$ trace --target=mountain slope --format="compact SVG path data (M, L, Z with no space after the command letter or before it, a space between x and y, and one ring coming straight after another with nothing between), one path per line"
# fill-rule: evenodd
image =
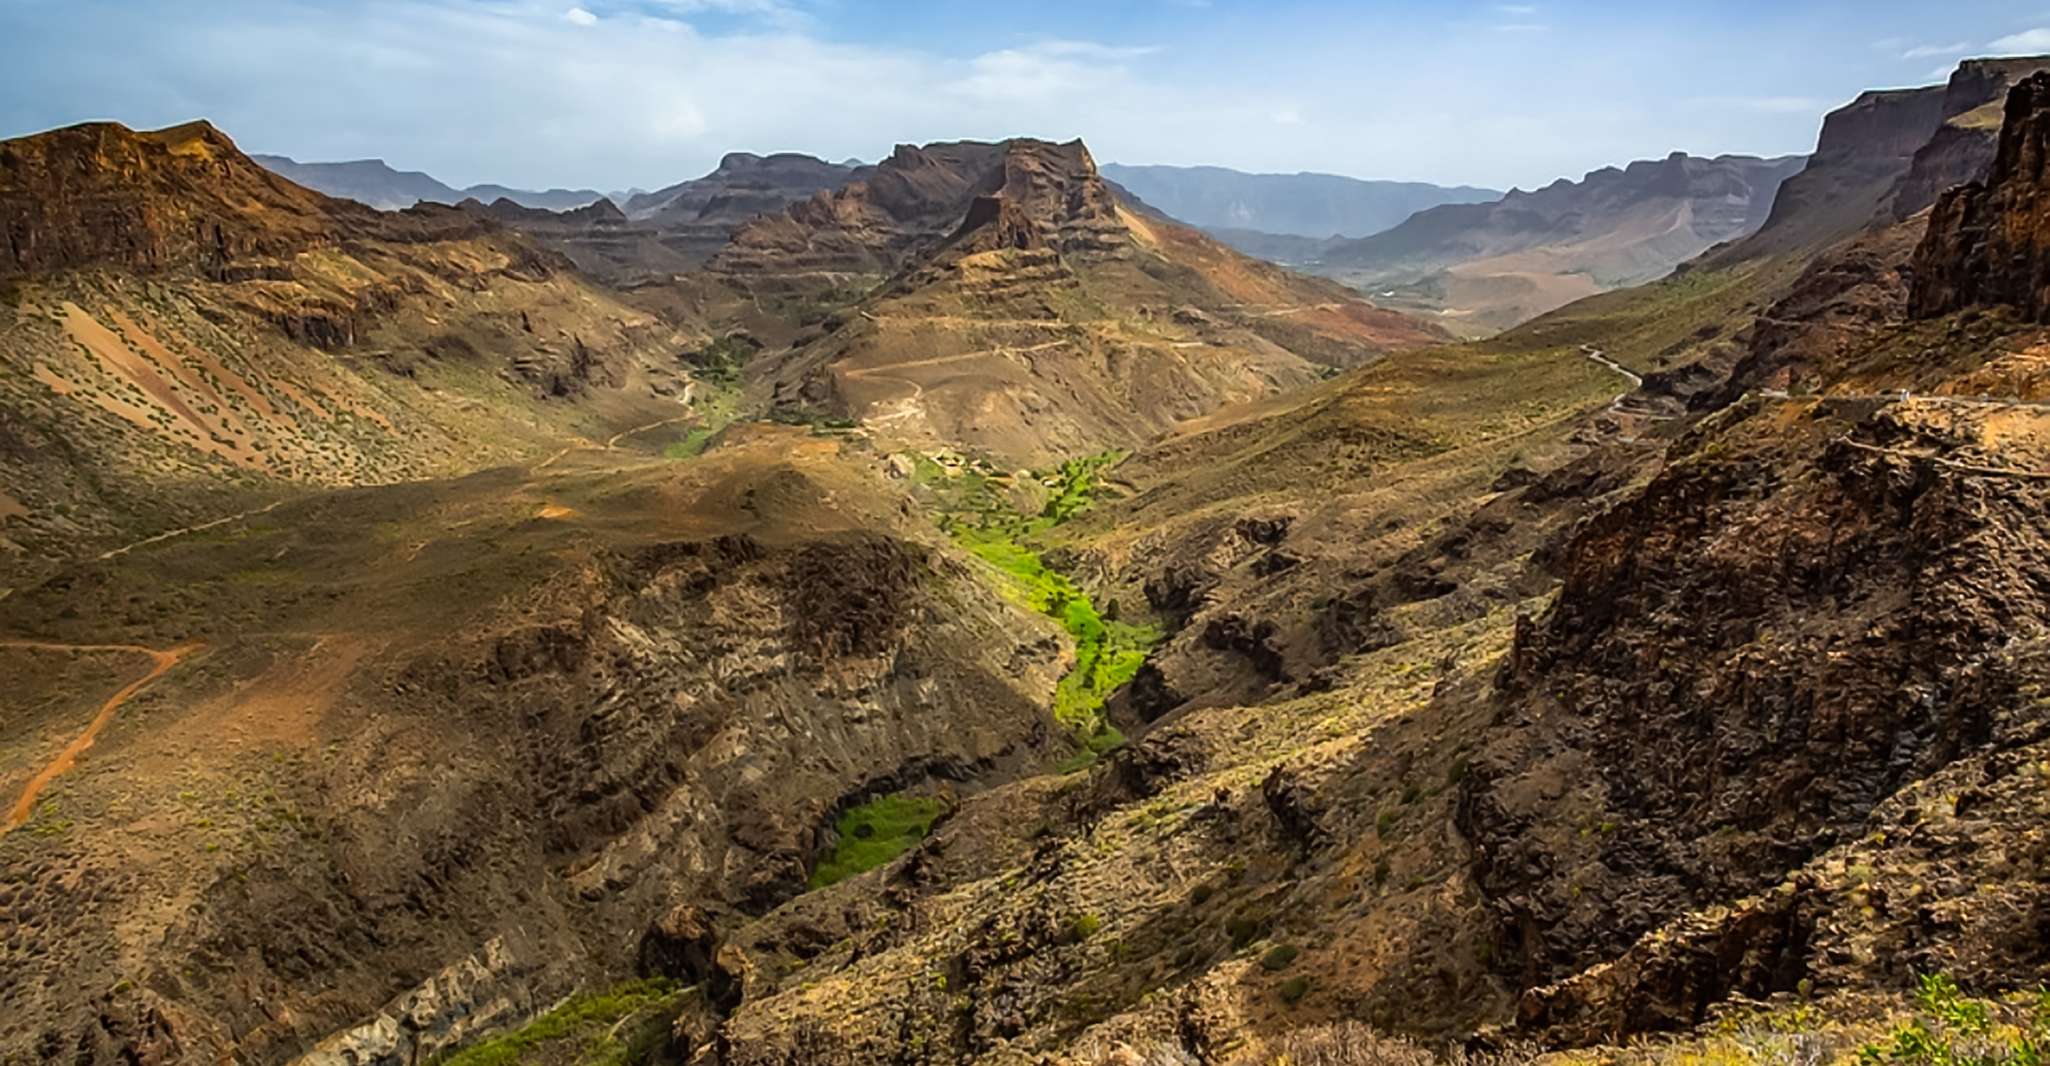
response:
M204 123L149 134L101 123L0 143L0 227L9 237L0 258L0 365L0 491L9 499L0 587L17 585L58 561L269 502L306 487L385 482L443 474L551 451L608 425L673 413L683 374L669 359L676 331L582 282L564 262L487 220L440 207L388 214L301 188L259 167Z
M1336 243L1323 251L1315 270L1365 289L1394 290L1399 301L1436 309L1450 321L1481 330L1511 325L1595 292L1650 281L1716 244L1748 234L1763 224L1780 183L1803 166L1799 157L1769 160L1732 156L1704 159L1677 153L1664 160L1590 172L1581 182L1562 180L1535 192L1514 191L1494 203L1444 206L1422 212L1389 231L1362 240Z
M709 265L713 274L755 296L855 301L822 324L820 335L762 364L760 388L770 403L860 420L886 440L971 449L1016 465L1124 446L1217 406L1315 380L1324 367L1354 365L1391 350L1433 342L1438 334L1404 317L1372 308L1341 290L1246 258L1178 224L1143 216L1119 200L1079 142L1014 141L901 147L866 178L745 226Z
M2050 965L2039 930L2049 907L2042 787L2050 610L2035 580L2050 553L2042 496L2050 453L2038 287L2047 78L2016 90L1988 183L1952 192L1933 217L1840 229L1827 202L1790 206L1773 253L1567 310L1476 345L1398 355L1307 392L1201 418L1108 471L1114 499L1046 534L1040 548L1092 577L1097 598L1150 606L1171 634L1123 698L1130 744L1076 783L1016 785L969 801L924 848L864 881L793 901L734 935L749 983L740 1007L704 1033L721 1062L865 1063L912 1045L957 1061L1155 1062L1433 1061L1368 1029L1614 1061L1663 1062L1881 1059L1922 1032L1971 1048L1908 1000L1918 975L1947 974L2025 1034ZM1654 409L1612 360L1650 362L1629 340L1708 329L1768 349L1795 335L1812 357L1792 386L1707 390L1702 410ZM1910 164L1880 123L1864 145L1840 123L1830 138L1843 155Z
M1244 230L1267 234L1319 238L1368 236L1394 227L1417 212L1444 204L1494 201L1503 195L1497 190L1413 182L1371 181L1324 174L1250 174L1219 167L1133 166L1106 163L1102 175L1177 220L1218 235L1223 230Z
M334 197L350 199L381 210L399 211L427 201L451 206L468 197L487 202L505 198L525 207L561 212L582 207L601 199L603 194L588 190L553 189L544 191L523 190L492 184L479 185L456 190L423 172L397 170L378 159L343 162L302 163L285 156L256 154L249 157L262 166L298 184Z

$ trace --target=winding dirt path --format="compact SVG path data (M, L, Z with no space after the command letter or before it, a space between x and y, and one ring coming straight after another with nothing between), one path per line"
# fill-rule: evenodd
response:
M203 648L203 644L195 643L162 650L136 645L67 644L31 641L0 641L0 648L75 654L102 653L127 653L148 656L152 663L150 670L109 697L82 733L30 779L0 825L0 837L20 827L31 817L37 799L51 781L74 766L79 756L93 745L97 737L124 704L151 683L171 670L182 660Z
M245 519L274 511L286 501L278 500L260 508L251 509L210 521L167 531L121 547L104 552L97 557L101 561L111 560L138 549L194 533L212 529Z

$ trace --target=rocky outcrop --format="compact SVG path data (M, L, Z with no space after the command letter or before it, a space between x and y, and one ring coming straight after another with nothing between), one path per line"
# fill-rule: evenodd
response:
M778 275L812 271L870 275L895 273L958 234L982 229L964 224L980 200L998 201L981 208L994 221L1009 204L1012 233L1025 224L1044 234L1044 243L1065 255L1113 252L1129 240L1116 220L1115 196L1097 172L1088 151L1079 141L1057 144L1031 139L996 143L962 142L913 147L901 145L866 177L832 193L822 192L776 216L760 219L742 228L711 264L714 270L741 275Z
M2050 68L2050 57L2001 59L1977 59L1964 61L1950 78L1945 90L1943 108L1944 120L1927 143L1916 151L1908 173L1903 177L1892 201L1892 219L1902 221L1934 205L1947 190L1985 177L1996 156L2003 107L2010 88L2029 75Z
M2039 73L2018 84L2007 97L1995 161L1985 181L1965 185L1945 195L1931 215L1927 235L1916 253L1912 312L1925 318L1979 305L2005 305L2030 322L2050 320L2050 74Z
M2050 562L2042 485L2004 463L1948 464L1945 454L1986 445L1954 410L1927 417L1868 398L1881 381L1927 383L1947 354L1898 344L1911 293L1925 314L1989 299L2022 299L2041 282L2042 245L2032 243L2048 75L2015 89L1992 178L1946 196L1909 271L1914 223L1884 225L1820 258L1761 322L1729 407L1677 439L1661 472L1639 491L1585 520L1545 561L1564 583L1548 612L1522 622L1499 682L1500 718L1461 789L1460 824L1474 844L1474 872L1495 913L1498 973L1524 992L1520 1024L1551 1043L1615 1041L1646 1030L1693 1027L1725 998L1909 980L1912 968L1880 944L1944 970L1995 952L1985 931L1951 917L1951 901L1974 890L1959 878L1908 889L1928 855L1898 843L1943 781L1966 780L2024 758L2050 726L2034 693L2046 668L2033 643L2050 625L2050 601L2031 575ZM1824 395L1842 386L1862 395L1808 404L1740 400L1744 388L1794 386ZM1991 833L1985 845L2015 856L2037 848L2015 822ZM1987 358L1986 338L1954 330L1947 358ZM2040 964L2030 961L1996 980L2027 982ZM1887 886L1845 869L1894 869ZM1863 118L1884 139L1876 100Z

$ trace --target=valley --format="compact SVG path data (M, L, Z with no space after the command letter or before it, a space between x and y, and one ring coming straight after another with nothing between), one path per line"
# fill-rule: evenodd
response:
M1361 1063L2027 1063L2050 1032L2050 703L2050 298L2050 59L1961 62L1943 86L1869 93L1826 116L1812 156L1669 158L1496 199L1480 189L1338 187L1356 218L1386 197L1433 200L1355 247L1341 278L1400 295L1382 300L1239 253L1113 181L1081 140L939 141L848 161L730 152L709 175L613 201L570 191L439 205L391 168L254 159L206 122L150 132L94 122L0 143L0 1063L709 1066L1356 1066ZM1236 212L1288 218L1304 184L1226 182ZM373 196L378 208L295 184L292 175Z

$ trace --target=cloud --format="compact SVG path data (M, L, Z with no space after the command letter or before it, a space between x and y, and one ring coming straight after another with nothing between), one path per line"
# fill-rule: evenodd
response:
M1920 45L1909 48L1900 54L1903 60L1921 59L1962 54L1970 49L1970 45L1962 42L1948 45Z
M1512 16L1526 17L1536 15L1540 9L1537 5L1531 4L1507 3L1499 3L1494 5L1494 11L1500 14Z
M726 151L801 151L829 158L878 158L894 144L1014 136L1086 139L1099 159L1525 186L1631 159L1660 158L1673 148L1777 154L1809 147L1822 105L1805 100L1674 108L1664 102L1760 84L1831 97L1838 80L1788 76L1778 52L1762 56L1754 33L1698 42L1716 65L1679 71L1659 50L1591 23L1541 39L1488 25L1537 29L1559 5L1537 0L1537 15L1510 14L1478 0L1462 25L1420 15L1406 23L1274 12L1259 35L1186 17L1147 21L1020 16L994 32L974 21L892 24L841 0L222 0L167 7L122 0L0 0L0 137L103 117L146 128L209 117L247 148L314 160L380 157L460 186L489 180L529 187L654 188L707 172ZM1560 69L1600 70L1602 77L1559 77Z
M953 88L968 97L985 102L1047 102L1055 99L1114 92L1131 78L1126 62L1157 53L1153 46L1116 46L1087 41L1052 40L984 53L970 60L968 74L955 82Z
M1987 46L1998 54L2032 54L2050 52L2050 27L2029 29L1994 40Z

